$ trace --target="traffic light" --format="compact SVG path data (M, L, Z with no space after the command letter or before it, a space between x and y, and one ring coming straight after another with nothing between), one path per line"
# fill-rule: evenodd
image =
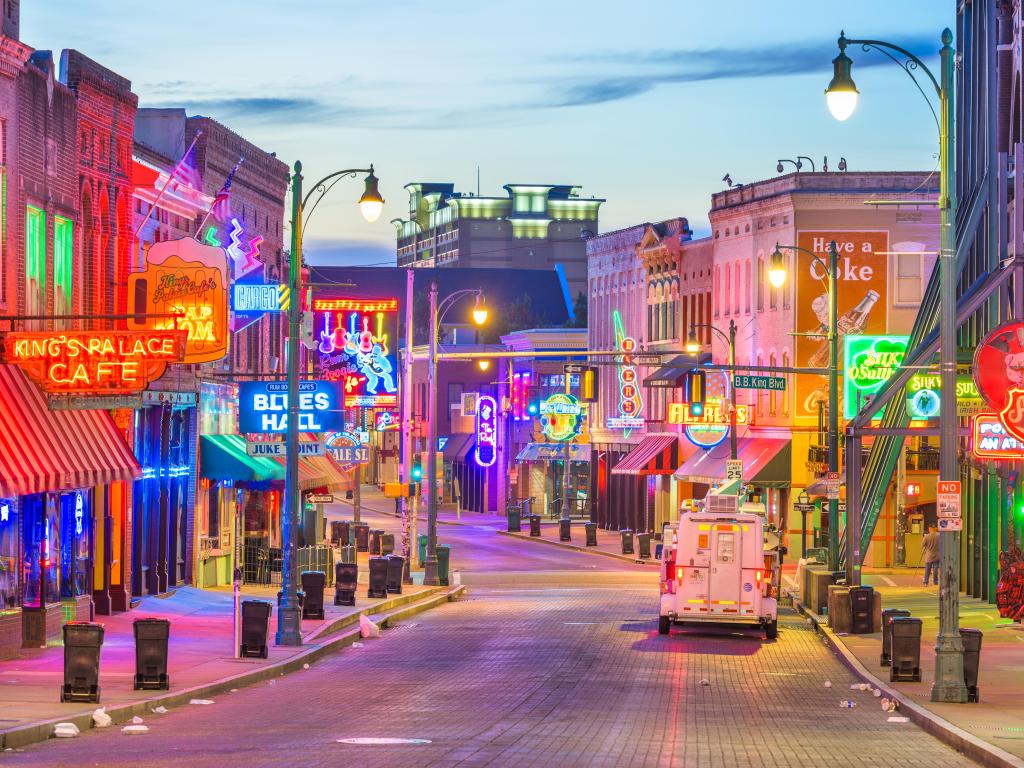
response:
M598 398L598 369L593 366L587 366L579 375L579 400L582 402L596 402Z
M421 458L419 454L416 454L412 460L410 472L410 477L411 481L417 483L421 481L423 476Z
M706 397L706 372L697 370L691 370L686 375L684 382L684 400L689 403L690 413L694 416L702 416Z
M526 390L526 418L532 418L540 416L540 391L539 387L528 387Z

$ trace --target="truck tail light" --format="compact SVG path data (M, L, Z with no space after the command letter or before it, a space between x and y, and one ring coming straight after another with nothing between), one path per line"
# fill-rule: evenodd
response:
M756 571L756 582L758 586L759 587L760 587L762 583L762 579L763 575L761 570Z

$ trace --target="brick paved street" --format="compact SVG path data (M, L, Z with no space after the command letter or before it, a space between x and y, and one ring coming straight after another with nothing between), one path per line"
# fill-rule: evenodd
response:
M656 578L648 568L520 541L481 528L446 526L440 535L452 545L469 597L419 616L358 647L341 652L305 671L219 697L212 706L187 706L166 715L147 715L148 734L128 737L115 728L0 755L0 766L288 766L583 766L856 766L943 767L973 764L911 725L889 723L874 697L848 689L853 679L801 619L785 614L778 643L765 643L755 636L656 635ZM350 737L428 738L427 745L365 746L336 743ZM840 701L851 696L860 706L842 709Z

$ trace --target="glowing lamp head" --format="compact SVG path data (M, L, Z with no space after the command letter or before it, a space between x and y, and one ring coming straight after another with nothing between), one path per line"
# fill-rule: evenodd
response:
M852 61L845 53L847 40L842 32L839 41L839 54L833 61L834 75L825 92L828 107L834 118L840 121L844 121L850 117L856 108L859 94L851 75Z
M768 275L769 281L772 287L779 288L785 283L787 276L785 258L777 244L775 251L771 256Z
M365 187L364 192L358 202L361 212L367 222L372 223L378 220L383 210L384 200L380 194L378 188L378 180L373 171L373 166L371 165L370 173L365 179Z
M481 292L477 294L472 316L473 320L476 325L481 326L487 322L489 315L488 310L484 301L483 293Z
M480 359L477 363L479 370L486 372L490 368L491 362L489 359Z
M700 344L697 338L695 331L691 329L688 336L685 348L687 353L691 355L696 355L700 350Z

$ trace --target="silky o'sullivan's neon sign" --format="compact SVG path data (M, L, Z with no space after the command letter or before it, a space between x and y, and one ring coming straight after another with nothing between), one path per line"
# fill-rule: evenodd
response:
M906 353L909 336L899 336L851 335L844 338L845 354L843 397L844 403L844 418L853 419L862 407L876 394L900 366Z

